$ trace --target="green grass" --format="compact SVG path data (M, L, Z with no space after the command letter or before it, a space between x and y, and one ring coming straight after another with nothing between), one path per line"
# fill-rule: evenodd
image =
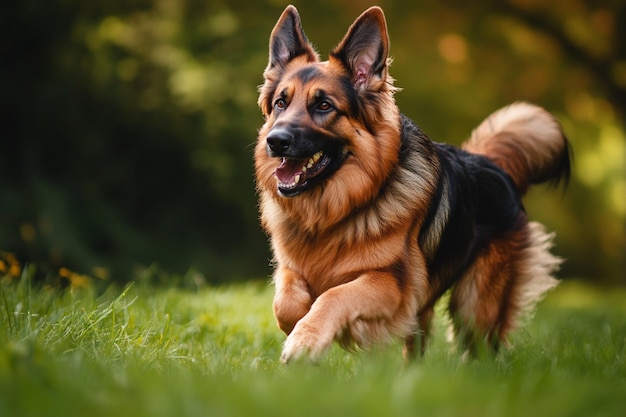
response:
M369 352L349 354L336 347L317 365L300 363L286 367L277 362L284 337L275 326L271 311L272 288L266 283L250 283L216 288L206 287L194 291L137 284L121 289L112 288L98 296L93 288L62 290L32 286L26 274L21 280L3 281L0 287L0 416L115 416L273 416L626 416L626 290L603 291L573 282L565 282L542 303L532 323L512 337L514 347L494 357L487 356L466 362L445 341L445 320L439 316L435 337L424 359L408 367L402 365L399 343Z

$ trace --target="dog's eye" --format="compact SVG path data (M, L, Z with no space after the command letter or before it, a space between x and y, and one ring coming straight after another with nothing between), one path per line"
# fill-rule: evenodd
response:
M282 110L286 108L286 101L282 98L278 98L274 103L274 105L275 109L280 110Z
M317 107L317 110L324 112L330 111L333 107L333 105L328 101L324 100L319 103Z

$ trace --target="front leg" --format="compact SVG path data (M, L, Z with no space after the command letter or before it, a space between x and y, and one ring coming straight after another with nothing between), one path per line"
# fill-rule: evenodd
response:
M386 320L391 319L400 306L402 295L396 279L390 272L373 271L362 275L353 281L331 288L319 296L304 317L299 321L284 343L281 361L286 362L307 355L311 360L316 360L329 348L336 336L357 320L367 321Z
M280 265L274 274L275 294L273 304L274 314L278 324L279 328L289 335L296 324L311 308L312 300L306 281L298 274L292 270Z

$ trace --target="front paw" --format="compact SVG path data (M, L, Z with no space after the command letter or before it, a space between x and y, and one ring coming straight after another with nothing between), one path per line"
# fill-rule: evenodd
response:
M285 364L297 359L306 358L314 362L318 361L325 351L329 348L333 341L333 334L326 334L318 329L301 321L296 326L287 338L283 346L283 350L280 359Z

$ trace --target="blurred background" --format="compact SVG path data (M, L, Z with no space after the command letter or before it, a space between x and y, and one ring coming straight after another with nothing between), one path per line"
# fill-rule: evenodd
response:
M157 268L167 274L194 274L211 283L266 277L270 274L268 241L258 225L252 165L253 147L262 118L255 99L267 58L268 35L287 2L236 0L24 0L5 2L0 7L0 121L0 248L6 256L35 264L42 275L71 271L124 282L143 268ZM568 259L559 275L565 278L579 278L606 284L626 284L626 2L619 0L489 0L480 2L380 0L389 24L393 62L391 72L402 91L395 96L402 110L436 141L459 144L488 113L515 100L527 100L546 107L559 118L574 148L573 178L567 191L541 186L533 189L526 201L529 214L557 233L555 253ZM338 43L351 22L373 2L320 0L296 2L308 36L323 56Z

